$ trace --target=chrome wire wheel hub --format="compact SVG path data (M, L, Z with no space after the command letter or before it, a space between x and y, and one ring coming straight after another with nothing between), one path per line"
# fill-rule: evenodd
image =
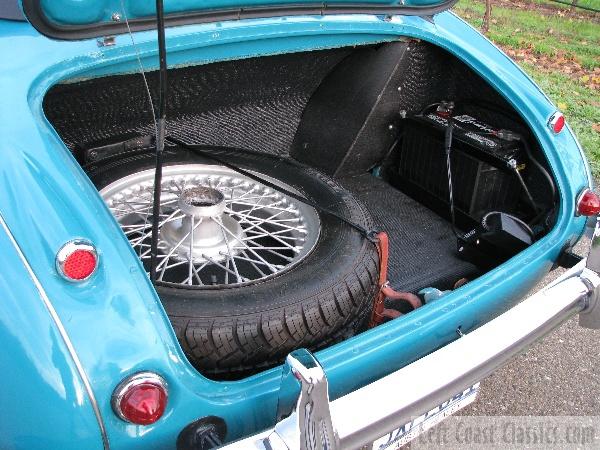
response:
M311 252L319 237L320 224L317 212L312 208L262 184L222 166L188 164L163 167L156 279L163 283L191 287L237 285L272 277L297 264ZM150 271L150 245L152 233L152 199L154 170L146 170L123 177L99 191L146 268ZM297 193L294 189L277 180L259 175L286 190Z
M244 244L246 236L239 222L230 216L225 214L226 206L225 197L221 191L205 186L186 187L179 196L178 206L184 216L180 218L166 222L160 229L159 238L166 244L166 248L173 258L181 261L192 260L192 264L226 260L228 257L238 255Z

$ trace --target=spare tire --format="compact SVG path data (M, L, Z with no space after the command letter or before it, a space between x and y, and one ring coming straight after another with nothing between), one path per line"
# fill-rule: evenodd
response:
M378 256L375 246L349 225L330 214L324 213L214 162L183 150L166 153L163 171L160 243L157 270L157 292L171 321L178 339L190 362L208 377L233 378L279 364L290 351L301 346L316 350L348 338L362 329L369 320L378 277ZM146 153L100 162L88 168L88 173L121 226L148 271L154 156ZM215 155L314 202L368 229L372 229L372 220L364 207L348 192L316 170L269 156L219 150Z

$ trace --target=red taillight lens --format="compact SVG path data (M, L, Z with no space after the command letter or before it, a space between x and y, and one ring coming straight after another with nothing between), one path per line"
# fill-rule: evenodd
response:
M564 127L565 123L565 119L563 114L557 111L550 118L548 124L549 128L556 134L560 133Z
M578 199L577 206L577 215L588 216L594 216L600 214L600 198L597 194L590 190L586 188L580 195Z
M167 397L165 391L160 387L149 383L136 386L132 388L124 395L119 404L122 416L129 422L141 425L148 425L154 423L161 417L165 410Z
M165 381L159 376L150 372L142 372L126 379L117 386L113 395L112 405L115 412L120 418L128 422L140 425L149 425L154 423L160 419L164 413L167 403L168 396Z
M82 281L90 277L95 271L98 265L98 256L95 247L89 242L80 240L76 240L68 243L63 246L57 254L56 263L58 272L66 279L70 281Z

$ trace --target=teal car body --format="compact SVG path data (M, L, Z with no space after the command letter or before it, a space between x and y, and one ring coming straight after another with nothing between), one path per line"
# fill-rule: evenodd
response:
M274 425L281 368L275 368L236 382L214 382L200 375L185 358L159 300L136 255L99 194L44 116L42 104L46 91L58 82L136 71L136 50L127 34L115 34L115 46L99 46L94 37L66 41L47 37L26 21L0 20L0 155L0 253L4 269L0 273L0 364L4 380L0 398L0 446L8 448L173 448L179 432L190 422L206 416L223 417L228 427L227 442ZM515 257L476 280L399 320L392 321L316 353L329 379L330 398L335 399L388 374L457 339L457 326L467 333L514 306L552 268L562 250L573 245L583 234L587 218L575 216L575 198L592 181L581 149L569 127L554 135L546 125L556 108L527 75L502 52L453 13L445 11L426 18L417 15L353 13L289 15L171 26L167 30L168 63L170 67L316 49L363 45L409 37L433 43L459 58L502 94L530 126L546 156L556 180L561 203L555 226L545 237ZM169 385L169 400L164 416L155 424L144 427L126 423L113 414L110 401L114 388L124 377L146 369L161 374ZM55 256L60 246L77 237L94 242L99 252L98 273L82 284L67 283L55 270ZM121 9L118 1L99 11L89 7L96 2L52 1L40 2L57 22L69 20L71 24L110 20L109 8ZM156 33L152 29L134 32L138 53L147 70L158 68ZM131 12L133 18L153 13L142 8ZM81 3L80 8L64 15L68 4ZM172 2L172 14L185 2Z

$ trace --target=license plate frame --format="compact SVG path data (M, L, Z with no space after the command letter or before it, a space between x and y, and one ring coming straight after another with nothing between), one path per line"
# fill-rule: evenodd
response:
M479 391L480 383L477 383L472 386L464 390L427 412L415 418L411 421L399 427L383 436L372 443L372 450L396 450L414 439L429 429L438 424L448 417L454 414L474 401Z

